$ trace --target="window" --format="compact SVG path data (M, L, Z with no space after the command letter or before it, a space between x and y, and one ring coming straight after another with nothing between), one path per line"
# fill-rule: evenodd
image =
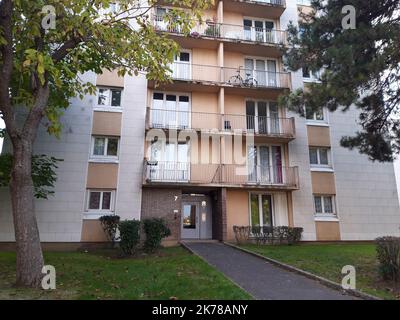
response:
M330 166L331 161L330 160L330 149L328 148L317 148L313 147L309 149L309 154L310 164L313 166Z
M297 3L298 5L311 6L311 0L297 0Z
M103 137L95 136L92 140L92 157L97 158L118 158L119 141L119 137Z
M272 196L264 194L250 194L250 225L253 227L269 227L273 226L272 202Z
M330 216L335 215L336 217L336 214L334 206L334 201L333 196L330 195L326 196L318 195L314 195L314 200L315 214L318 215L326 215Z
M120 89L100 88L98 88L97 100L97 104L98 106L111 107L121 107L121 96L122 90Z
M88 211L101 212L113 212L114 210L114 205L115 191L113 190L88 190L88 194L87 209Z
M190 99L188 95L184 95L170 94L155 92L153 95L153 105L151 115L151 122L153 128L162 128L181 129L185 129L190 127Z
M313 111L310 107L306 107L305 114L306 112L306 118L307 120L318 121L325 121L324 109L322 107L315 111Z
M319 81L321 76L320 71L311 71L310 68L306 67L303 67L302 71L303 73L303 80L308 81ZM303 33L303 30L302 31Z

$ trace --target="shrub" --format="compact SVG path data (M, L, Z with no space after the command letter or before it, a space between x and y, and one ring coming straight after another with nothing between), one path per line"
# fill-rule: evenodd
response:
M233 229L235 236L236 240L239 244L247 242L250 238L255 240L257 244L262 244L278 242L279 244L286 243L290 245L297 243L301 240L303 228L283 226L276 226L272 227L266 226L262 227L258 226L234 226Z
M233 226L233 230L235 235L236 240L238 244L242 244L248 242L250 234L250 228L252 227L244 226Z
M288 238L288 243L289 245L299 243L302 237L302 234L304 229L300 227L289 227L287 236Z
M382 275L383 279L388 280L399 281L400 277L400 237L392 237L388 236L386 237L380 237L375 240L377 247L377 257L380 264L379 267L380 274Z
M162 239L170 235L171 233L170 229L167 227L166 223L163 219L159 218L152 218L143 220L144 231L146 235L146 239L144 243L144 249L148 252L153 252L160 247Z
M140 221L134 220L126 220L119 223L120 237L120 247L124 255L132 255L136 253L138 245L140 241Z
M118 240L117 235L118 225L120 221L120 217L117 215L105 215L99 218L103 229L106 234L107 238L112 242L113 246L114 246L116 240Z

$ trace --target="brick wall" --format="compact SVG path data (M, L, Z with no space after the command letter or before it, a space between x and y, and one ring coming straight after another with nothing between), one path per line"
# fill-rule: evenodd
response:
M182 197L182 193L180 189L147 188L143 188L142 193L141 220L156 217L165 219L171 231L171 236L164 240L168 242L180 240L180 227L181 215ZM178 210L175 213L174 210Z
M213 204L212 210L213 212L212 216L213 222L213 239L219 240L223 241L227 239L227 229L226 206L226 190L227 189L223 188L215 192L215 198Z

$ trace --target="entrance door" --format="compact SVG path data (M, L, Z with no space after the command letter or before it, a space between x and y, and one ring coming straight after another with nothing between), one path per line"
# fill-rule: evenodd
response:
M200 207L199 203L195 202L184 202L182 208L182 219L181 238L186 239L200 239L200 230L199 219Z

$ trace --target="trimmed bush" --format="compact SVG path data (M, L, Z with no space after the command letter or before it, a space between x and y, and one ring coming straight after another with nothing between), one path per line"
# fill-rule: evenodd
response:
M290 245L298 243L301 239L303 230L303 228L283 226L279 226L271 227L266 226L262 227L258 226L234 226L233 229L235 236L236 240L239 244L247 242L251 239L255 240L257 244L263 244L270 243L272 244L276 242L280 244L285 243Z
M385 237L380 237L375 240L377 247L377 258L380 264L379 269L380 273L385 280L392 280L398 282L400 279L400 237L392 237L389 236Z
M119 223L120 237L120 247L124 255L132 255L136 253L138 245L140 241L140 221L134 220L126 220Z
M171 231L167 226L165 221L160 218L152 218L143 220L144 231L146 235L146 239L144 243L144 247L145 251L152 253L160 247L162 239L171 235Z
M233 226L233 229L237 243L240 244L247 243L249 239L250 235L250 231L251 227L247 226Z
M118 240L117 235L118 225L120 221L120 217L117 215L104 215L99 218L100 221L103 229L108 239L112 242L113 246L115 245L116 240Z

